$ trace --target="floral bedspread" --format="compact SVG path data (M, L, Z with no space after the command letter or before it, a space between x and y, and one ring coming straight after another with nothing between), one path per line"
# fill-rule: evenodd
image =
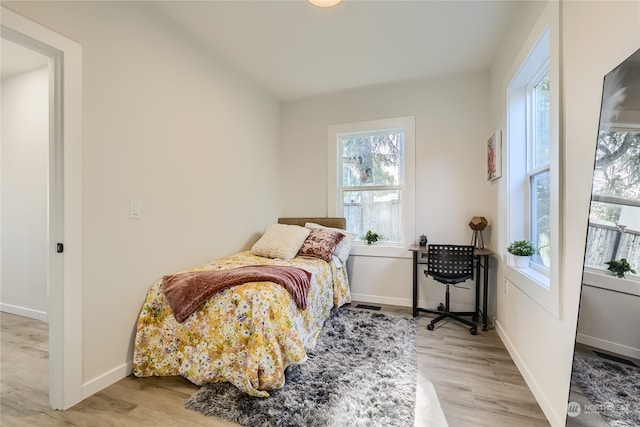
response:
M284 371L287 366L306 362L306 351L313 349L320 331L331 310L351 301L346 269L316 258L300 257L290 260L278 260L255 256L246 251L235 255L214 261L188 271L220 270L247 265L287 265L302 268L313 274L306 309L302 312L284 287L270 282L252 282L221 291L205 302L181 324L176 321L162 291L162 279L155 283L148 292L138 319L134 349L133 372L137 377L181 375L198 385L208 382L229 382L250 395L261 397L269 396L266 391L284 386Z

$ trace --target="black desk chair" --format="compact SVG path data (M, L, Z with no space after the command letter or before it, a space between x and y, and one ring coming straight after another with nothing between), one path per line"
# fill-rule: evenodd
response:
M440 315L431 321L427 328L431 332L434 328L434 324L446 318L450 318L470 326L469 332L473 335L477 335L477 324L469 320L461 318L460 316L473 316L473 321L477 320L477 312L450 312L450 295L449 286L457 284L473 278L474 274L474 246L430 244L428 247L428 255L427 270L425 270L425 276L432 276L435 281L446 284L446 297L444 309Z

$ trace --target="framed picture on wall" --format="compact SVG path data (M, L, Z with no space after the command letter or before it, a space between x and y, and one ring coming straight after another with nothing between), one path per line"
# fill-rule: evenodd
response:
M494 181L502 176L502 168L501 131L497 131L487 140L487 180Z

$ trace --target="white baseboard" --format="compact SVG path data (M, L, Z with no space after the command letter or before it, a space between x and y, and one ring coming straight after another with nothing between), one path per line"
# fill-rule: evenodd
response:
M524 379L546 417L552 426L565 426L566 420L566 415L556 413L553 407L522 359L510 340L508 336L498 321L494 321L495 328L499 336Z
M351 293L351 300L364 303L374 303L392 305L404 307L412 307L413 299L404 298L388 297L373 295ZM444 294L442 300L433 301L421 300L418 301L418 307L436 309L440 302L444 303ZM451 311L473 311L473 303L461 305L451 302Z
M82 399L85 399L124 378L132 373L133 361L127 363L113 369L83 384L82 389ZM361 294L351 294L352 300L365 303L374 303L408 307L412 307L412 299L389 297ZM426 307L427 303L423 300L418 303L422 307ZM467 309L462 307L462 310ZM451 308L456 309L455 306Z
M406 307L412 307L412 300L404 298L387 297L381 296L361 294L356 294L352 293L350 298L354 301L366 303L374 303L392 305Z
M130 361L118 367L83 384L82 389L82 399L85 399L117 382L132 373L133 362Z
M12 305L10 304L0 303L0 311L21 316L42 321L48 322L48 313L43 311Z
M600 338L578 333L577 336L577 342L583 344L615 353L621 355L637 359L640 359L640 349L609 341Z

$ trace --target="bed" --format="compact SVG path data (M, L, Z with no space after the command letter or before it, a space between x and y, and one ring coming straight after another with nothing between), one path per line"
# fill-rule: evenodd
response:
M279 218L278 223L270 226L251 249L172 275L165 276L152 285L147 294L137 321L134 349L133 372L137 377L181 375L198 386L208 382L229 382L247 394L267 398L269 390L283 387L285 380L284 370L289 366L304 363L331 311L350 301L349 284L346 269L346 257L354 236L345 231L345 218ZM272 269L272 267L306 272L309 281L303 302L279 283L257 280L222 289L206 299L191 312L183 312L176 304L171 293L176 278L235 273L243 269ZM309 250L311 236L321 236L330 236L340 241L322 247ZM280 239L283 230L296 235L296 243L282 244ZM294 254L291 250L306 232L303 243ZM287 254L282 255L285 246Z

